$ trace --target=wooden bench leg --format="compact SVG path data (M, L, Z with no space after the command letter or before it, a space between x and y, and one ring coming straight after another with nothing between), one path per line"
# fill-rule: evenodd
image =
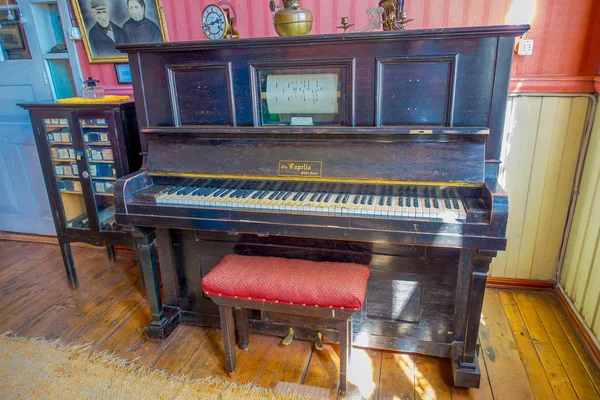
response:
M349 336L349 320L341 323L340 328L340 374L339 391L341 395L345 395L347 388L347 375L348 363L349 349L351 344L348 340Z
M235 308L235 316L237 328L239 343L240 348L244 349L248 349L249 340L248 317L248 310L244 308Z
M236 357L235 334L235 328L233 314L233 307L229 306L219 306L219 310L223 340L224 344L224 350L226 361L227 372L231 375L234 371L236 367Z

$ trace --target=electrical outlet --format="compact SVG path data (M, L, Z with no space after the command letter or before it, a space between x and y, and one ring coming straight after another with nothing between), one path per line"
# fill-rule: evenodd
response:
M517 54L523 56L532 55L534 42L532 39L520 39L518 43Z

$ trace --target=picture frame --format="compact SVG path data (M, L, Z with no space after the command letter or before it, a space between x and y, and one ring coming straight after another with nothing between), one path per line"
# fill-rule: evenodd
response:
M130 67L128 63L115 63L114 66L118 84L130 84L132 83L132 79Z
M25 50L25 44L23 40L20 27L18 23L10 23L3 19L0 29L0 36L2 40L2 44L5 50Z
M84 46L90 63L126 63L128 59L126 54L120 52L115 48L116 44L161 42L168 41L168 37L160 0L72 0L72 4L81 33Z

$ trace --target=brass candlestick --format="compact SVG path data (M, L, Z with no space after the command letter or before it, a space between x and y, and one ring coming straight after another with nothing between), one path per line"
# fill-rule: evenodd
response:
M344 33L346 33L348 29L355 25L354 24L350 24L349 21L348 17L342 17L341 19L341 23L342 25L337 27L337 29L343 29L344 31Z
M399 19L395 24L397 29L400 30L406 30L406 24L409 22L413 21L413 19L408 19L407 12L403 9L399 14Z

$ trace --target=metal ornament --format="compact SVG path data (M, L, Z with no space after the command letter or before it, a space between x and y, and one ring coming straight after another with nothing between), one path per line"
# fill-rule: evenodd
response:
M357 32L369 32L381 29L383 22L383 16L384 8L377 6L366 9L366 13L369 17L369 24L361 29L354 31Z
M413 19L407 19L407 13L404 9L404 0L380 0L379 5L384 9L383 16L383 31L406 30L406 23L413 21Z
M354 26L354 24L350 24L348 18L349 17L342 17L341 20L341 25L335 28L339 29L343 29L345 34L347 31L347 30L353 26Z
M290 36L305 35L311 32L313 21L313 15L311 11L300 7L300 0L283 0L283 4L276 4L275 0L270 0L269 6L271 11L274 12L274 26L276 31L279 36ZM276 10L279 8L284 8L280 10Z

